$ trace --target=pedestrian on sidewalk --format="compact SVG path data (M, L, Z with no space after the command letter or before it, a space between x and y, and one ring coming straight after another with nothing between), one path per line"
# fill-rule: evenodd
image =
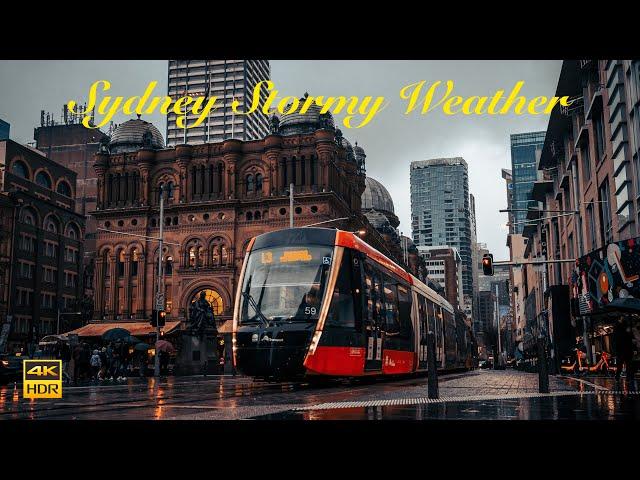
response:
M99 350L95 349L90 359L91 373L92 380L97 380L99 377L99 373L101 369L102 363Z
M628 384L634 380L635 372L633 357L633 336L631 330L631 325L628 318L620 317L614 326L613 337L616 350L617 359L616 382L620 381L623 364L626 368L626 378Z

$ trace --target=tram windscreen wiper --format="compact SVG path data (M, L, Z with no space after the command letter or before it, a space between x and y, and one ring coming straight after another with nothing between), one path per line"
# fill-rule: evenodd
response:
M242 292L242 294L256 312L255 318L257 317L263 325L267 327L269 326L269 322L265 315L262 312L252 295L247 292Z

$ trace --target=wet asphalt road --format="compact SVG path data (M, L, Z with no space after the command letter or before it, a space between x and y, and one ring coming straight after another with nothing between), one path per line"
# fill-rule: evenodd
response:
M99 385L64 387L62 399L30 400L22 398L21 385L0 386L0 419L79 419L145 420L152 419L197 420L258 419L289 420L306 419L337 420L430 420L434 419L479 420L577 420L596 419L619 420L640 419L640 394L629 390L625 381L618 385L609 377L574 378L550 377L551 394L538 394L537 375L508 370L502 371L481 370L440 376L440 399L427 399L426 377L350 383L341 382L318 386L298 382L272 384L243 377L218 376L172 377L157 382L153 379L130 379L123 383L109 382Z

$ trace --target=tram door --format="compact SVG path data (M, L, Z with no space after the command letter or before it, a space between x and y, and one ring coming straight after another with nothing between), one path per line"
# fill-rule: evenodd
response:
M364 261L364 299L363 320L365 343L365 361L364 370L368 372L382 370L384 323L384 303L382 285L382 278L379 271L373 267L370 263Z

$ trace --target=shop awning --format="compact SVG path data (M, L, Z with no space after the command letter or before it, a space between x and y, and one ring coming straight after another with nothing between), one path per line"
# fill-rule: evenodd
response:
M148 322L125 322L101 323L91 323L72 331L69 332L65 335L76 334L80 337L100 337L107 331L114 328L122 328L128 330L132 336L140 337L141 336L147 336L155 334L155 328ZM179 328L180 322L175 321L173 322L167 321L165 326L162 329L165 335Z

